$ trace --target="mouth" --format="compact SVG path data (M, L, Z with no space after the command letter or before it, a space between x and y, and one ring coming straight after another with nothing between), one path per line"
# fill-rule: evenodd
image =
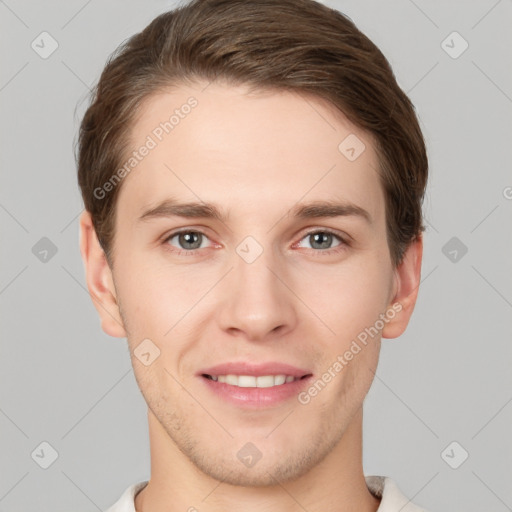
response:
M238 408L259 409L276 407L295 398L309 383L313 376L313 372L290 365L274 362L257 364L246 362L231 362L208 368L202 369L197 375L204 384L206 393L219 399L225 403Z

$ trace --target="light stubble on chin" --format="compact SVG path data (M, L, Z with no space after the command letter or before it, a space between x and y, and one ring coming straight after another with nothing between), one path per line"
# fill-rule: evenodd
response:
M231 448L227 451L221 447L223 443L216 445L212 431L211 443L206 446L198 443L193 433L193 428L184 421L179 421L180 430L176 429L177 421L175 416L169 419L159 413L155 415L159 420L171 440L178 448L201 472L210 477L233 486L262 487L273 486L300 478L309 472L329 454L342 437L343 432L332 424L325 424L315 433L315 437L306 439L292 451L288 450L284 453L280 453L280 449L277 445L272 453L267 454L263 452L262 457L253 467L247 468L236 456L237 450L233 449L233 441L224 443ZM219 427L211 425L212 430Z
M152 413L167 434L169 439L194 466L204 474L216 480L234 486L265 487L296 480L310 472L327 457L341 440L346 430L362 406L354 395L354 391L360 395L362 389L354 390L356 375L350 374L344 383L345 387L330 407L315 411L319 417L312 434L303 436L292 449L280 447L277 443L268 454L263 448L262 458L251 468L246 468L237 457L237 451L245 442L235 442L209 417L205 417L204 421L197 420L204 430L200 436L196 432L197 427L189 420L190 416L178 407L171 408L172 398L165 394L155 398L159 392L150 382L139 382L144 389L143 393ZM297 404L298 412L303 412L304 405ZM287 429L287 420L277 428ZM289 425L294 425L292 412ZM210 432L206 437L204 431Z

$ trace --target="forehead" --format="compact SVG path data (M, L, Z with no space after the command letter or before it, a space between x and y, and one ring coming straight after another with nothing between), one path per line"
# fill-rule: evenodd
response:
M192 86L181 86L150 96L140 110L131 131L130 150L138 153L124 179L118 200L118 207L128 218L140 215L147 208L170 197L193 201L202 201L222 205L224 210L240 208L240 213L275 215L302 200L344 200L357 204L367 210L373 219L382 216L384 203L378 172L378 159L371 136L348 121L341 113L324 101L315 97L283 91L250 92L247 87L204 83Z

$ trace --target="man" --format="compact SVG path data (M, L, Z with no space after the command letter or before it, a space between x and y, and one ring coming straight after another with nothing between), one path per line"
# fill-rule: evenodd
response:
M88 287L106 334L127 338L136 379L147 404L151 452L151 479L131 485L109 512L212 511L418 511L390 478L364 476L362 465L362 406L377 367L381 338L395 338L404 332L414 307L420 280L423 229L421 207L427 176L427 155L413 106L397 84L388 63L378 49L343 15L311 0L197 0L157 17L146 29L126 42L106 65L79 131L78 176L86 210L80 219L81 247Z

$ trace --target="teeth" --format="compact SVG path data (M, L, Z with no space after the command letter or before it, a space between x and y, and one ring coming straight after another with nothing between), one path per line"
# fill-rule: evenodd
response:
M209 376L212 380L240 387L251 387L266 388L280 385L291 382L299 379L292 376L280 375L255 376L243 375L234 375L231 374L227 375Z
M278 375L274 377L274 384L277 385L281 385L285 383L286 381L286 376L284 375ZM291 380L290 381L294 379L293 377L290 377ZM259 385L258 383L258 387L260 387Z
M225 383L228 384L233 385L237 385L238 383L238 377L234 375L227 375L226 378Z

